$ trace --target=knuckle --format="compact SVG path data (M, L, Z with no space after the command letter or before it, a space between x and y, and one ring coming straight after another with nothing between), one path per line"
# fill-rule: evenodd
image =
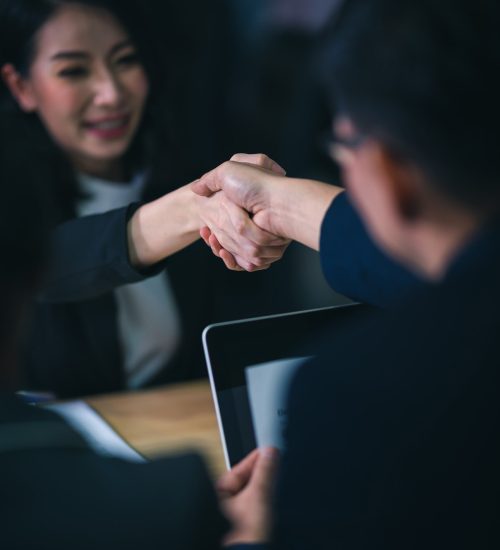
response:
M225 162L220 165L219 164L218 170L220 171L220 175L223 176L230 170L231 166L231 161L225 161Z
M254 267L252 263L246 260L242 260L240 263L240 265L245 271L250 272L254 270Z
M260 258L262 254L261 249L256 245L252 243L251 243L247 245L246 252L248 257L250 261L254 262L255 261L260 261Z
M265 233L259 228L253 225L252 236L252 241L255 249L261 253L263 247L269 246L269 236Z
M251 262L260 269L262 269L266 268L269 264L268 260L265 260L261 258L257 258Z
M274 249L272 256L275 260L282 258L282 257L284 254L286 249L278 247L279 248Z
M245 234L246 226L246 222L243 220L238 220L235 224L235 229L236 233L240 236L242 236Z

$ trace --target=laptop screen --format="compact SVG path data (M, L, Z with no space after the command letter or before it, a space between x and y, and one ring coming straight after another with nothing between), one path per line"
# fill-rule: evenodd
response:
M366 309L366 306L348 305L257 318L212 325L206 328L203 334L203 342L227 466L230 467L239 461L258 445L271 445L282 446L287 414L286 407L287 393L290 382L300 365L314 356L316 339L326 328L345 321L354 314Z

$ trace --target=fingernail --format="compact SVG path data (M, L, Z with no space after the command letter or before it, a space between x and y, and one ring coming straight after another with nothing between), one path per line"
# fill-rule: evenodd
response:
M277 459L279 456L279 451L277 448L271 447L264 447L259 450L260 456L266 459L273 460Z
M282 174L282 175L286 175L286 170L276 162L273 162L273 169L274 171Z

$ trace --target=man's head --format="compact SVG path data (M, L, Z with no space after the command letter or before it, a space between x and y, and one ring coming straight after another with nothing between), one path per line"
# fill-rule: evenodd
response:
M48 227L47 208L45 203L42 182L38 182L38 176L31 170L32 152L26 151L14 156L5 152L6 139L14 139L12 133L13 129L1 129L0 138L0 187L1 191L0 214L0 390L5 389L13 384L15 376L16 350L28 306L36 290L45 266L47 247Z
M335 131L340 142L339 157L345 170L346 184L372 235L393 255L429 276L439 276L446 267L452 241L457 246L476 225L500 210L500 188L497 171L500 116L500 87L496 73L500 64L500 4L494 0L347 0L339 16L329 29L326 38L326 64L332 98L338 114ZM427 252L429 240L440 241L439 232L444 246L431 258Z

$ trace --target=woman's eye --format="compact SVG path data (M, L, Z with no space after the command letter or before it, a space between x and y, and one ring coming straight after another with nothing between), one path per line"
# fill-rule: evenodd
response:
M77 78L85 76L87 74L87 70L83 67L69 67L63 69L59 71L58 75L59 77L72 79L70 78Z
M118 65L125 66L133 65L139 63L139 56L134 52L135 53L130 53L117 58L116 62Z

